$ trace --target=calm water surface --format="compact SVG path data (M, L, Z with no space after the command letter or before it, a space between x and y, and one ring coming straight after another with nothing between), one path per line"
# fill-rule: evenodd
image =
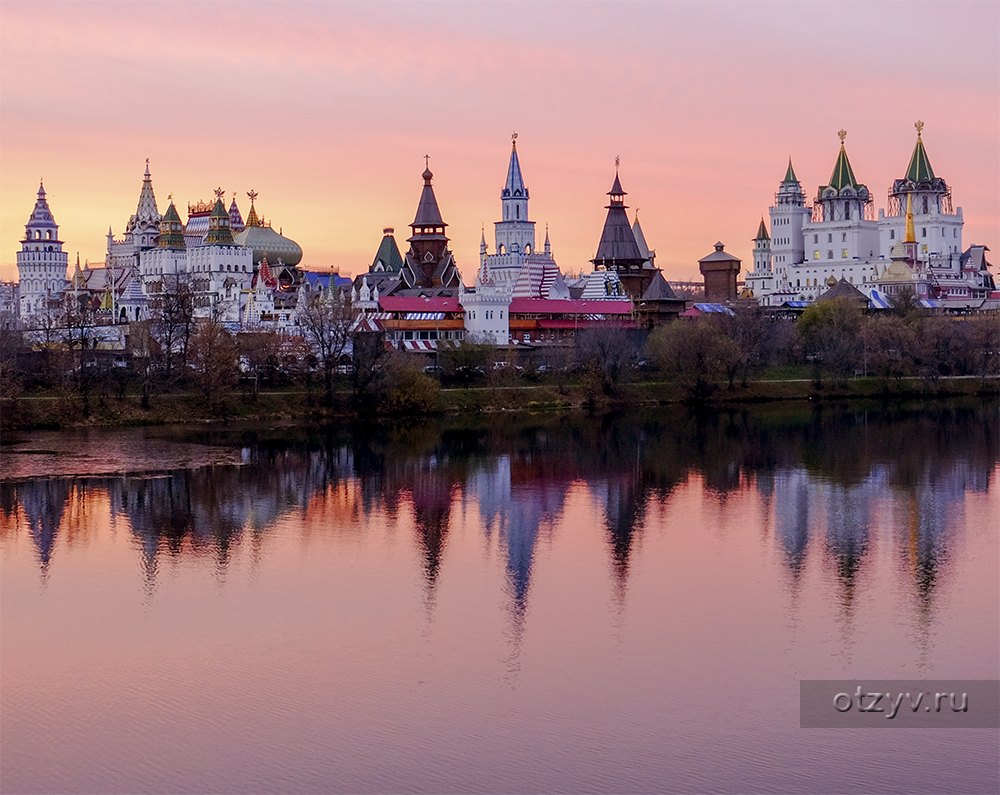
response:
M164 430L29 434L4 438L0 461L0 786L4 792L992 792L1000 790L996 730L803 730L798 727L799 679L991 679L1000 670L1000 573L997 404L966 403L932 407L784 407L703 416L679 410L596 417L549 415L350 429Z

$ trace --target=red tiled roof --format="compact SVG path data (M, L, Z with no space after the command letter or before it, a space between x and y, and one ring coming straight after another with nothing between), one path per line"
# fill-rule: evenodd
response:
M513 298L509 310L511 314L593 314L616 315L629 314L632 310L632 302L625 300L544 299L537 298Z

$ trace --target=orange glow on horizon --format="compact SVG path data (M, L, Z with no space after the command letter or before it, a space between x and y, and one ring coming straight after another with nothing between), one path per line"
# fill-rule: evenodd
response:
M914 120L925 120L924 141L936 174L945 178L965 216L963 247L978 242L1000 252L1000 78L992 52L1000 11L995 4L914 5L902 16L893 3L830 8L816 4L473 4L270 4L244 6L178 3L163 4L153 20L120 3L3 3L0 10L0 279L16 279L16 254L41 176L70 261L103 263L108 227L119 238L136 206L147 156L161 213L171 193L184 221L187 203L209 198L218 184L248 213L247 190L258 190L257 210L304 248L303 267L354 275L368 268L387 225L403 251L420 192L424 153L430 154L435 190L460 270L468 284L474 279L482 226L492 251L492 223L498 219L513 129L540 245L548 223L554 255L564 274L589 271L603 224L617 154L631 219L637 206L645 236L668 280L700 280L697 263L719 239L749 267L756 225L771 203L790 156L808 198L827 181L840 145L835 132L844 126L854 173L872 192L877 213L893 180L904 174L915 141ZM926 43L933 30L934 52L957 53L949 63L903 80L891 70L890 42ZM847 39L863 57L816 64L826 41Z

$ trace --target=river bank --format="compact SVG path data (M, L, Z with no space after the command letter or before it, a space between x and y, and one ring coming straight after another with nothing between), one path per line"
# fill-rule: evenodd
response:
M75 393L27 395L0 401L0 431L81 427L134 427L196 422L239 421L300 421L321 422L357 416L350 408L351 394L346 388L337 392L333 406L326 405L322 393L304 390L260 391L255 399L238 391L222 396L208 405L201 394L190 392L156 395L144 409L138 396L91 396L88 407ZM551 384L513 384L441 389L433 413L456 414L519 411L552 411L676 404L690 401L690 389L678 381L658 380L617 385L609 394L586 383ZM872 378L859 378L838 384L801 379L756 381L729 389L723 384L716 385L701 402L711 409L733 404L793 400L840 401L862 399L880 400L935 399L958 397L996 398L1000 393L1000 380L963 377L943 378L932 382L917 378L889 382Z

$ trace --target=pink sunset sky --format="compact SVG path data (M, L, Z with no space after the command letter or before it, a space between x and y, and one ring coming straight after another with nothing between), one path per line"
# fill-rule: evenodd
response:
M147 157L161 213L171 193L184 220L187 203L210 199L219 186L248 213L247 190L258 191L257 211L303 247L305 267L357 274L370 265L386 225L405 249L428 153L437 197L465 283L474 280L482 226L491 245L514 130L540 245L548 223L555 257L564 272L588 271L600 237L617 155L631 219L636 207L648 242L669 280L699 280L697 262L719 240L750 266L752 239L791 158L808 198L831 177L842 127L855 174L883 208L892 180L904 176L915 139L914 121L925 121L923 137L934 171L948 182L965 217L964 244L985 243L1000 262L1000 63L997 59L1000 6L995 2L486 3L4 2L0 11L0 278L16 279L16 253L42 177L69 259L104 263L108 227L120 237L137 203Z

